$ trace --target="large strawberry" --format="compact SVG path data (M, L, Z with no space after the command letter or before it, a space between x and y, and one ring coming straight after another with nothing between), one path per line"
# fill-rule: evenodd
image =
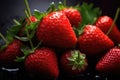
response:
M98 18L95 24L97 27L98 27L106 34L110 28L113 22L112 18L108 16L102 16ZM111 39L112 39L115 44L119 44L120 42L120 33L116 25L115 24L111 31L108 35L110 38Z
M79 36L78 41L78 47L80 51L90 56L99 56L99 54L102 54L100 53L111 48L115 45L114 44L111 39L110 39L97 27L93 25L86 25L83 30L83 33Z
M59 12L51 12L51 13L44 17L40 23L37 29L37 37L41 42L42 40L43 44L50 46L65 48L70 48L74 46L75 46L75 45L77 41L76 35L75 34L72 28L70 23L69 22L69 21L65 15L63 13Z
M48 48L41 48L36 50L34 51L36 52L32 53L26 57L25 62L25 67L27 71L31 72L40 76L44 78L53 78L53 79L58 77L59 73L57 59L55 53L52 49Z
M104 55L96 65L96 70L100 72L107 73L111 72L112 73L119 73L120 75L120 47L115 47L111 49L105 54L105 57Z
M16 39L14 40L4 49L0 52L0 62L3 63L10 63L15 61L13 60L15 60L17 56L22 56L22 53L20 49L22 44L22 42Z
M60 65L63 73L66 73L64 74L68 76L66 77L74 76L72 75L77 75L81 73L85 72L85 71L87 67L88 66L87 61L85 54L79 52L81 51L77 50L73 50L75 51L70 50L68 51L67 51L61 56L60 61Z
M82 20L82 17L80 13L77 9L73 8L63 8L65 9L61 10L67 17L69 20L73 28L74 25L74 27L78 27L78 26Z

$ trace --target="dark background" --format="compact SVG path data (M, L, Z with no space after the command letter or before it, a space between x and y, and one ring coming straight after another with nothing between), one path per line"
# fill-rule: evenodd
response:
M11 26L11 23L14 21L12 21L13 19L18 17L19 16L25 16L24 11L25 7L24 0L0 0L0 32L4 34L5 34L7 27ZM102 15L107 15L113 18L114 18L114 16L118 7L120 7L120 1L118 0L67 0L67 5L71 6L72 5L80 4L84 1L90 3L94 3L95 6L100 7L103 12L102 11ZM28 0L32 13L35 10L33 9L37 9L41 11L45 11L48 7L52 1L56 3L59 1L62 1L60 0ZM7 78L12 78L8 80L25 80L27 78L26 75L24 76L19 73L21 72L13 72L11 73L3 71L0 70L0 80L7 80L9 79ZM120 16L119 14L119 18L118 18L116 23L119 29L120 29ZM100 79L103 80L108 80L106 79ZM84 80L88 80L87 78ZM113 79L108 79L111 80ZM1 44L1 40L0 42ZM22 79L23 77L24 79ZM31 79L27 79L29 80ZM96 80L98 80L97 78Z
M24 15L24 11L25 7L24 0L0 0L0 22L4 21L10 17L13 16L23 16ZM32 13L34 10L35 9L37 9L41 11L45 11L49 6L51 2L53 2L57 3L58 1L62 1L60 0L28 0L31 10ZM76 0L69 0L66 2L70 5L75 5L77 3Z
M0 0L0 23L2 23L8 19L15 16L22 16L24 15L24 11L25 7L24 0ZM102 10L104 15L108 15L112 17L113 19L115 14L115 13L118 6L120 7L120 1L118 0L67 0L67 5L74 5L79 4L84 1L92 3L94 3L94 5L100 7ZM42 11L46 10L52 1L56 3L59 1L63 1L61 0L28 0L32 13L34 9L38 9L38 10ZM117 21L117 25L118 23L120 26L120 17ZM119 23L118 21L119 19Z

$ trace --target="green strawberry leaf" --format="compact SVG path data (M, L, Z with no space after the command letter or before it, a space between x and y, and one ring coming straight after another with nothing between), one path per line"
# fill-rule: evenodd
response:
M18 57L18 55L14 61L17 62L23 62L25 60L25 56L21 57Z
M36 28L38 27L39 22L35 22L33 23L32 23L29 25L26 24L25 28L29 31L29 35L30 39L34 37L36 32Z
M29 25L26 25L26 28L29 30L35 30L38 26L38 22L33 22Z
M50 12L56 11L56 7L54 2L51 2L49 7L48 8L46 12L48 13L46 14L52 13Z
M96 7L94 7L93 3L88 4L88 3L83 2L82 5L78 6L80 7L77 6L77 8L80 12L82 17L82 21L81 26L83 26L89 24L94 24L97 18L101 15L102 11L101 12L100 8Z
M76 35L76 37L80 37L78 36L81 35L84 31L84 29L82 28L79 29L75 27L73 27L73 29Z
M16 26L12 26L9 30L8 28L7 35L11 34L11 36L17 35L22 25L14 25Z
M9 40L9 43L13 40L15 35L19 35L18 34L22 26L23 20L24 19L20 19L20 21L14 20L15 24L16 25L11 26L7 31L6 38L8 42Z
M78 69L80 72L83 68L84 70L84 67L88 65L86 61L85 62L86 57L85 54L81 53L79 52L81 51L75 50L73 51L71 51L71 56L67 57L67 60L70 62L67 64L72 66L72 70L74 70Z
M24 54L24 56L26 56L34 52L34 50L32 50L28 47L24 45L25 46L22 46L21 50Z
M13 61L17 62L21 62L24 61L26 57L30 54L34 52L34 50L32 50L26 45L22 45L21 50L22 51L24 55L20 57L17 56L15 60Z
M20 40L25 42L28 41L29 41L27 37L23 37L16 36L14 37Z
M34 12L33 16L34 15L40 22L42 19L46 14L45 12L40 12L39 10L35 9Z
M62 10L63 9L67 7L61 2L59 2L58 5L58 10Z
M1 48L0 46L0 50L2 50L6 48L14 39L14 36L18 34L22 26L23 20L22 18L18 21L14 19L15 25L14 25L7 29L5 38L4 36L1 35L3 34L0 35L3 39L5 42L4 46L3 44Z

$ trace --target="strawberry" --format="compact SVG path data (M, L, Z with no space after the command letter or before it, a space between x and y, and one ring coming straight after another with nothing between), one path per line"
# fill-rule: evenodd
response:
M26 21L29 26L31 22L32 23L33 23L38 21L36 17L35 16L31 16L28 18L26 18Z
M38 21L36 17L34 16L30 16L30 18L28 18L32 21L30 22L37 22Z
M59 74L58 66L57 61L57 59L55 53L52 49L48 48L41 48L36 50L35 51L35 52L27 56L25 60L25 66L26 70L35 74L38 74L40 76L46 78L44 77L49 78L57 78Z
M51 13L44 17L40 23L37 29L37 30L36 34L38 39L43 42L43 44L50 46L65 48L70 48L74 46L75 46L75 45L77 41L77 39L75 34L72 28L70 23L69 22L69 21L65 15L63 13L59 12L51 12Z
M72 26L73 28L73 26L78 27L79 23L81 23L82 19L82 17L80 13L77 9L73 8L63 8L65 9L61 10L67 17L69 20Z
M80 73L86 72L85 71L86 69L88 64L87 63L87 57L86 59L85 54L79 52L81 51L77 50L72 51L74 50L71 50L67 51L61 56L60 61L60 65L62 69L63 72L69 76L78 75Z
M19 36L23 36L21 37L25 36L25 32L26 28L30 28L29 29L28 31L32 33L34 32L35 32L36 26L38 25L36 25L38 21L38 18L34 15L31 14L30 8L27 0L23 0L25 1L26 10L25 8L25 13L26 17L22 23L21 26L22 26L19 32ZM33 35L34 34L32 34L32 35Z
M101 52L109 49L113 47L114 45L114 44L111 39L110 39L97 27L93 25L86 25L83 30L83 32L78 38L78 47L80 51L90 56L100 56L98 55L102 53Z
M101 29L104 33L107 33L111 26L113 22L112 18L108 16L102 16L98 18L95 24L95 25ZM117 25L114 25L114 26L111 31L108 35L110 39L112 39L115 44L119 44L120 42L120 33L117 27Z
M118 46L115 47L111 49L100 59L96 65L96 70L100 72L107 73L111 72L112 73L120 73L120 47L116 47Z
M31 14L30 8L27 0L24 0L25 2L26 9L25 10L26 18L27 16L26 21L28 22L28 26L31 22L37 22L38 21L36 17Z
M22 42L16 39L12 41L4 50L0 52L0 62L5 63L10 63L15 61L13 60L15 60L17 56L21 56L22 54L21 50L20 50L22 43Z
M22 26L19 31L19 36L25 36L25 29L28 28L32 30L30 32L32 33L32 31L34 31L35 26L36 26L38 19L36 17L32 16L28 17L30 18L25 18L22 24L20 25ZM34 23L35 25L33 25ZM31 26L31 24L32 24L32 25ZM26 28L26 26L27 26L27 27Z

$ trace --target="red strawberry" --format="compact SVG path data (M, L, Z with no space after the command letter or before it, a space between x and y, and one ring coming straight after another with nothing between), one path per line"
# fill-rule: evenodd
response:
M36 17L32 16L31 15L29 19L32 21L30 22L37 22L38 21Z
M1 53L0 51L0 62L5 63L14 62L14 60L15 60L17 56L22 56L22 53L20 49L22 44L21 41L20 41L16 39L14 41L13 39L13 43L12 41Z
M85 56L86 55L81 53L77 50L75 50L73 51L72 50L65 52L61 57L60 61L61 67L63 72L69 76L77 75L77 74L85 72L86 69L88 64L87 65L87 60Z
M26 18L26 21L29 26L32 21L33 23L38 21L36 17L32 16L30 16L28 20L28 18Z
M97 27L93 25L86 25L84 28L83 33L79 36L78 41L78 46L80 51L90 56L100 56L98 54L105 50L107 50L113 47L114 45L115 44L111 41L113 40L111 40Z
M108 16L103 16L99 17L95 24L95 25L101 29L104 33L107 33L113 22L112 18ZM120 33L116 25L115 24L110 33L110 34L107 35L111 38L109 39L112 39L115 44L119 44L120 42Z
M116 73L120 73L120 48L119 47L115 47L111 49L104 55L106 56L103 56L97 64L96 66L96 70L100 71L98 72L109 73L109 72Z
M26 28L30 27L31 31L30 31L32 34L33 30L34 32L36 27L34 26L37 26L32 24L31 26L31 23L34 23L38 21L38 19L34 16L31 14L30 8L27 0L23 0L25 1L26 10L25 8L25 14L27 18L25 18L24 22L22 24L22 28L20 29L19 36L25 36L25 32Z
M34 23L38 21L38 19L36 17L32 16L28 17L30 18L25 18L22 24L22 28L21 26L19 33L19 36L25 36L26 32L25 34L26 23L28 27L30 27L32 22L33 23Z
M67 18L63 13L59 12L53 12L49 14L43 18L38 27L37 32L37 36L39 40L43 42L43 44L50 46L65 48L70 48L74 46L76 44L77 40L76 36L70 24L68 19Z
M35 74L39 74L41 77L52 78L57 78L59 74L58 66L57 61L57 59L55 53L52 49L48 48L40 48L42 49L38 49L33 53L27 57L26 56L25 62L25 66L26 70Z
M77 9L73 8L64 8L62 11L67 17L69 20L72 26L73 28L73 26L78 27L79 24L82 20L81 14L80 13Z

